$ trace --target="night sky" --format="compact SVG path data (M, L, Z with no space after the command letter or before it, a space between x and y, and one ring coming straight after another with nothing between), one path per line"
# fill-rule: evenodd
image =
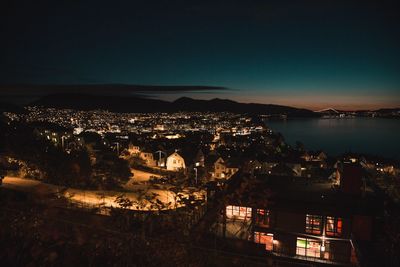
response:
M352 109L400 106L400 11L398 1L342 1L338 0L292 1L243 0L205 1L174 0L156 1L81 1L73 0L25 1L2 1L0 24L1 36L0 84L7 84L94 84L193 85L222 86L230 89L195 92L157 93L156 97L171 100L183 95L207 99L216 97L227 98L245 102L274 103L314 109L329 107Z

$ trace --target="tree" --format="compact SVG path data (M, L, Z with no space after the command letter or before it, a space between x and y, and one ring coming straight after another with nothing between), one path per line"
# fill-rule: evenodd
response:
M295 145L295 149L300 152L304 152L305 151L305 147L303 143L299 141L296 141Z

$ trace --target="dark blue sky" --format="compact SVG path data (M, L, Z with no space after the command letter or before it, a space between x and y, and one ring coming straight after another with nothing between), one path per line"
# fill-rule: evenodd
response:
M349 108L400 106L400 10L397 1L378 0L374 1L327 0L303 1L258 1L252 0L177 1L173 0L157 1L22 1L14 0L2 4L1 24L3 36L1 43L2 59L0 63L0 84L27 83L56 84L110 83L165 85L206 85L229 87L232 91L188 92L178 94L158 94L160 98L173 99L183 94L200 98L224 97L247 102L278 103L304 107L316 108L329 106Z

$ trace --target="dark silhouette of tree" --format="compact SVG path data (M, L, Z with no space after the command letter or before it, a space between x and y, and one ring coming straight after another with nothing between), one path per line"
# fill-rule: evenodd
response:
M305 152L305 147L303 143L299 141L296 141L295 145L295 149L300 152Z

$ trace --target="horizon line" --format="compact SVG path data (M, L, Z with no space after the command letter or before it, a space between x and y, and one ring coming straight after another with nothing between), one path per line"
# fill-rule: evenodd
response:
M173 100L169 100L163 99L156 95L150 95L136 94L132 93L129 97L144 98L151 98L155 97L156 99L172 103L177 100L182 98L186 98L196 100L210 101L213 100L220 100L233 101L237 103L244 104L276 105L281 106L291 107L301 109L306 109L310 110L314 112L320 112L324 110L332 109L341 112L368 111L374 111L382 109L400 109L400 106L386 106L358 108L349 108L351 107L343 108L333 106L335 105L325 106L322 105L314 106L284 104L269 102L264 102L242 101L234 100L230 98L225 98L217 97L205 99L199 98L195 98L187 96L179 96ZM84 92L80 93L74 92L53 92L55 93L43 94L16 94L12 95L10 94L2 95L8 98L40 98L48 96L65 95L93 95L93 92ZM97 97L98 96L106 97L104 96L124 97L120 94L113 94L97 93ZM28 106L30 103L24 104L19 104L14 101L0 101L0 103L8 103L13 104L19 106Z

